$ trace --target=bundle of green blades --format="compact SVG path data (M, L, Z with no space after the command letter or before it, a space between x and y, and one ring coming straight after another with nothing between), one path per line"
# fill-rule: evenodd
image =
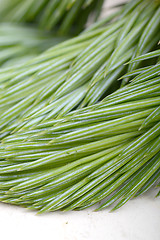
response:
M1 118L0 120L1 138L12 132L22 128L27 128L45 119L58 118L64 115L74 109L93 104L102 99L106 96L120 87L120 81L116 80L129 71L136 69L141 64L144 68L147 63L143 61L137 64L130 63L129 66L124 65L135 56L146 53L151 49L156 49L158 41L160 37L159 29L160 17L160 7L152 2L148 5L148 1L134 1L134 4L129 2L123 9L121 15L119 12L102 21L97 23L77 37L63 42L48 50L38 57L23 65L0 70L0 110ZM123 82L128 81L127 77ZM151 32L148 36L148 32Z
M64 1L58 0L1 0L0 1L1 6L0 11L0 20L8 22L24 22L38 24L42 28L48 30L56 30L60 35L73 34L77 34L81 32L84 28L91 13L94 14L94 19L97 19L100 13L104 0L62 0Z
M14 204L22 205L40 212L53 211L61 209L65 211L75 209L79 210L90 206L104 199L106 200L99 209L105 208L117 201L118 201L114 209L118 208L128 201L132 197L143 193L160 180L160 79L159 75L160 71L160 64L158 61L156 64L145 68L141 68L126 75L127 76L135 76L128 85L116 91L107 97L101 102L89 107L73 111L61 118L42 122L36 126L32 126L29 130L21 131L4 138L1 145L1 160L0 164L1 184L1 201ZM147 57L160 56L160 50L148 54L136 59L141 60Z
M29 60L34 58L47 49L56 44L61 42L66 39L63 37L57 37L52 34L49 34L37 29L34 27L24 25L20 24L6 23L0 23L0 63L1 67L5 67L19 65L29 61Z
M134 0L127 3L114 13L106 18L96 22L76 37L64 41L48 49L41 54L35 57L28 56L33 53L31 47L29 51L26 47L28 61L20 59L20 64L9 56L9 61L2 57L2 64L9 67L0 68L0 201L23 206L41 212L60 210L66 211L84 209L102 201L101 205L97 210L103 209L112 206L113 210L117 209L126 203L129 199L141 195L153 186L159 187L160 183L160 52L159 48L160 32L160 6L158 1L142 0ZM38 15L42 10L45 12L53 4L61 5L62 1L39 1L39 5L34 0L26 2L27 6L35 6L32 13L26 9L22 19L27 22L35 18L41 21ZM71 6L70 11L79 1L63 1L64 6ZM48 46L53 37L47 36L39 46ZM17 8L22 13L24 1L18 1L12 2L17 4ZM30 38L25 43L37 44ZM95 1L82 1L85 5ZM21 39L26 39L25 34ZM16 63L13 67L12 60ZM61 30L62 25L57 29Z

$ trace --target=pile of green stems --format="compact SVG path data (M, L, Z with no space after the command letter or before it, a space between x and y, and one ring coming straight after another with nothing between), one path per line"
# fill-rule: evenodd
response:
M140 195L159 182L160 178L160 81L159 73L160 71L160 65L158 61L156 64L130 72L126 76L132 76L132 82L121 88L105 98L103 101L94 105L73 111L58 119L46 120L27 129L22 130L7 137L2 140L0 153L1 157L0 166L0 199L4 202L20 205L42 212L53 211L61 209L65 211L74 209L78 210L83 209L104 200L98 210L105 208L115 203L114 210L119 208L134 196ZM153 52L153 55L160 54L160 50Z

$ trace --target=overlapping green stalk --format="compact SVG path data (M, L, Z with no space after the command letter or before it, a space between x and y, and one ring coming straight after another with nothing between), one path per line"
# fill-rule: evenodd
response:
M101 11L101 8L103 4L103 0L65 0L61 1L57 0L15 0L0 0L1 7L0 10L0 17L1 21L18 22L36 23L42 28L47 30L51 30L53 29L57 31L60 35L65 35L69 33L76 34L80 33L84 28L90 14L94 14L94 18L97 19Z
M41 55L25 64L0 70L0 112L1 116L0 123L0 136L1 140L0 149L0 200L7 203L20 205L42 212L61 210L67 211L84 209L104 200L98 210L103 209L112 205L117 209L123 205L131 198L143 193L160 182L160 61L160 52L158 44L160 37L159 33L160 19L160 8L157 2L137 0L130 2L119 12L92 26L77 37L59 44L45 52Z
M135 70L139 65L131 63L127 67L125 63L132 59L132 56L142 54L147 52L151 49L157 49L159 37L160 7L154 2L137 0L126 5L121 12L117 13L98 23L97 23L77 37L62 43L48 50L38 57L24 65L0 71L0 80L1 84L0 97L1 98L0 107L1 121L0 119L1 134L1 138L12 132L22 128L27 128L46 119L57 118L64 115L74 109L93 104L102 99L107 95L120 87L120 81L116 80L130 69ZM142 61L138 63L145 67L146 63ZM143 40L143 48L140 47ZM150 31L150 34L146 34Z
M135 75L131 82L127 86L123 87L107 97L101 102L89 107L73 111L65 116L58 119L47 120L26 130L11 135L3 139L3 144L1 144L1 165L0 170L1 182L0 186L1 190L1 201L14 204L22 205L40 212L53 211L61 209L65 211L75 209L80 210L95 204L100 201L106 199L98 209L102 209L108 207L116 202L114 209L119 208L131 198L143 193L160 180L160 75L160 65L158 61L155 65L141 68L126 75L131 76ZM149 58L156 56L160 56L158 51L140 57L133 61Z
M61 37L57 37L52 34L47 34L46 32L42 31L39 30L34 27L29 27L25 25L21 24L5 23L0 23L0 65L4 67L19 65L17 66L24 64L24 62L28 62L29 60L34 58L47 49L56 44L65 40L67 39Z

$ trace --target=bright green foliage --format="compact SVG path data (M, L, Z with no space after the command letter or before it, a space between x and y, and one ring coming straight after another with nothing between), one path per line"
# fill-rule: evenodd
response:
M146 68L137 70L141 73L136 75L127 86L123 87L107 97L103 101L92 106L70 112L65 116L57 119L46 120L25 130L16 133L4 138L1 147L1 161L0 171L1 181L0 185L1 193L0 197L2 201L14 204L22 205L40 212L53 211L61 209L65 211L75 209L79 210L90 206L104 199L106 199L99 209L105 208L116 202L114 210L120 207L131 198L143 193L160 180L160 98L159 94L160 90L160 63ZM150 56L150 58L155 56L157 52L153 52ZM145 55L141 59L145 60Z
M72 39L59 44L43 53L43 54L24 65L8 69L4 69L0 71L0 100L0 111L1 117L0 121L1 131L1 139L12 131L23 128L27 128L46 119L59 118L74 109L93 104L102 99L106 96L120 87L120 81L116 81L131 68L133 70L139 66L145 67L148 64L142 60L132 68L133 62L126 66L125 63L132 59L132 55L137 55L137 48L143 37L152 24L152 34L147 36L145 41L151 44L145 45L143 49L139 50L140 54L144 54L150 50L157 48L157 43L160 37L159 27L160 17L160 8L152 2L141 1L137 0L126 5L121 11L93 26L78 36Z
M1 7L0 10L0 21L19 22L36 23L42 28L48 30L54 29L61 35L65 35L69 33L76 34L80 33L84 28L89 16L94 13L94 18L97 19L101 10L103 4L103 0L62 0L64 1L56 0L0 0Z
M63 42L49 49L42 54L26 63L0 70L0 169L0 201L23 206L42 212L61 210L82 210L103 200L98 210L111 206L115 210L122 206L130 199L144 193L153 186L159 187L160 179L160 54L158 43L160 36L160 8L155 1L145 0L134 0L125 5L121 10L106 19L96 23L77 37Z
M21 24L5 23L0 23L0 65L4 67L18 65L23 64L29 60L32 59L41 53L45 50L54 45L66 39L64 38L56 37L52 35L37 29L34 27L29 27L25 25Z

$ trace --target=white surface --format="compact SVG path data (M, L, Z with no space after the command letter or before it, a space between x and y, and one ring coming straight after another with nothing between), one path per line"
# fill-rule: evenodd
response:
M36 215L36 213L28 211L22 208L0 203L0 239L9 240L9 239L16 240L53 240L51 239L58 240L160 240L160 198L155 199L154 197L157 191L153 192L150 192L139 198L130 201L123 207L119 210L113 213L111 213L107 210L99 212L95 212L91 209L79 212L73 212L63 213L59 212L42 215ZM119 0L108 0L106 7L109 7L110 3L115 4Z
M100 212L93 212L93 209L89 209L84 211L78 212L73 211L68 213L58 212L39 215L35 213L19 207L12 206L5 204L0 204L0 239L10 240L8 239L25 240L39 240L43 239L50 240L54 239L55 240L160 240L160 198L154 199L155 192L152 191L137 199L132 200L119 210L111 214L107 209Z

